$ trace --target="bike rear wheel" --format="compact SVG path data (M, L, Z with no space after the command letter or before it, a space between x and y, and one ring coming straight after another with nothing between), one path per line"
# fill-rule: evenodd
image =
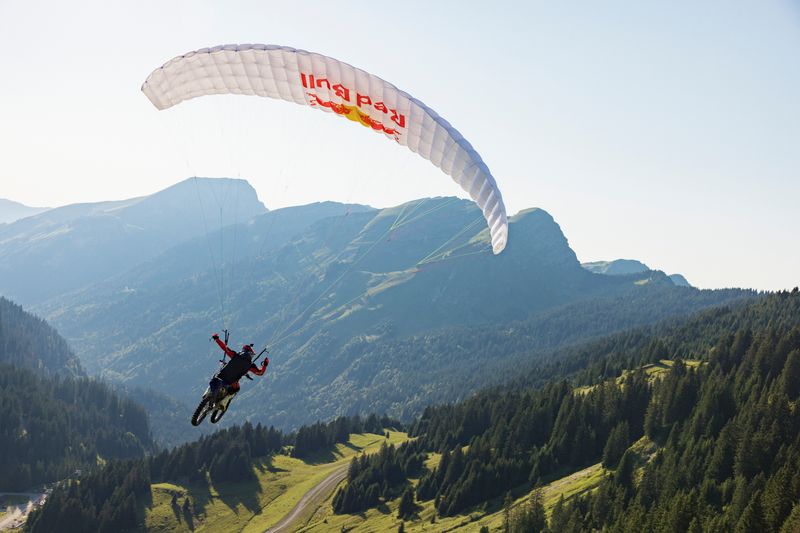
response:
M210 422L213 423L217 423L223 416L227 410L228 409L219 409L214 411L213 411L210 418Z
M198 406L192 416L191 420L192 426L198 426L205 418L209 411L210 398L204 397L200 402Z

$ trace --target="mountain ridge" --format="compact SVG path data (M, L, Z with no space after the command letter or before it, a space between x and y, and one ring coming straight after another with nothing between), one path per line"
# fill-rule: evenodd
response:
M119 201L76 204L53 209L0 227L0 293L24 305L32 305L120 272L189 238L208 233L209 225L239 222L267 211L252 188L245 180L191 178L148 196Z
M625 259L618 259L610 261L600 261L586 262L582 263L582 267L592 272L607 275L613 275L636 274L648 271L653 270L645 264L637 260ZM672 274L667 277L676 285L691 287L691 285L683 275L679 274Z
M12 223L18 220L41 213L50 209L46 207L33 207L8 199L0 198L0 225Z
M47 302L36 309L54 322L74 344L80 345L89 371L132 386L154 387L185 403L195 403L199 388L214 371L215 347L205 342L209 333L232 325L232 343L267 342L275 355L265 381L243 389L247 404L267 402L276 409L266 416L242 407L241 416L251 416L287 427L347 412L353 406L383 405L394 414L410 413L439 398L435 389L451 390L446 368L459 369L458 361L448 356L449 328L502 328L564 306L591 309L598 314L571 321L565 311L550 329L576 328L596 335L721 303L748 294L681 290L664 274L656 271L618 276L595 274L583 268L555 220L543 209L528 209L510 218L511 239L504 253L493 256L479 210L470 201L447 197L422 199L380 210L330 205L335 214L292 226L271 243L229 256L214 268L192 268L184 276L174 259L183 257L184 243L140 266L122 273L111 280ZM395 346L429 342L428 331L439 351L432 355L444 366L428 379L422 366L413 370L408 378L427 384L413 403L393 384L392 402L372 404L382 397L378 381L405 382ZM238 236L251 247L272 222L269 213L227 230L226 240ZM174 357L193 362L176 373L163 373L164 361ZM505 353L502 361L525 360L532 352ZM393 360L373 356L375 345L393 352ZM573 331L557 332L550 347L573 337ZM622 309L611 303L595 306L586 303L623 297ZM472 369L481 355L475 350L463 367ZM374 373L369 386L362 380L368 362ZM667 304L648 309L646 298L657 298ZM624 317L615 322L603 318L604 313ZM358 400L346 400L350 393L360 396Z

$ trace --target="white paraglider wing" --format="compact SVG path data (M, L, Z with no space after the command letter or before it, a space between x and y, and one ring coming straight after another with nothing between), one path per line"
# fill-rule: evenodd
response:
M189 99L212 94L237 94L254 95L286 100L337 114L383 134L430 161L448 175L465 190L481 209L489 227L493 252L498 255L505 247L508 235L507 217L502 197L495 180L480 156L456 129L425 104L378 77L335 59L318 54L281 46L247 44L221 46L199 50L174 58L151 73L141 89L158 109L163 110Z

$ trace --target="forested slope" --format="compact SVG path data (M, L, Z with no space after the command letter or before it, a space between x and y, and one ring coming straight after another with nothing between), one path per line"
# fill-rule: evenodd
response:
M570 531L607 527L614 531L775 531L792 532L800 530L800 373L800 298L796 292L773 297L760 309L764 314L753 314L737 323L707 354L707 364L697 372L673 372L653 388L645 419L644 432L661 447L654 459L637 470L630 456L623 455L615 475L604 482L597 493L575 501L565 508L554 525Z
M541 388L530 389L544 371L554 377L570 375L571 364L536 369L510 386L485 391L457 404L428 408L409 431L418 440L352 467L349 482L333 502L338 513L360 512L413 486L418 502L433 500L440 516L449 516L475 509L515 488L552 480L601 461L614 471L597 492L557 506L550 521L551 531L582 531L607 528L614 531L796 531L800 508L792 510L800 495L800 316L800 293L796 290L770 296L748 305L709 311L682 323L621 334L577 348L564 357L583 369L567 380L558 379ZM640 367L667 358L677 359L663 378L653 379ZM657 449L648 463L627 447L642 437ZM436 452L443 454L437 466L420 471L417 456ZM693 359L692 365L685 365L680 358Z
M212 505L210 491L236 510L240 504L246 506L250 517L255 511L252 503L257 497L252 493L258 485L256 464L268 464L276 454L287 454L300 459L315 457L319 461L339 444L346 443L353 433L370 433L382 435L385 427L399 427L399 422L383 417L371 416L364 419L357 417L340 417L330 422L301 427L297 432L287 434L273 428L248 423L223 430L171 450L165 450L147 458L112 462L76 482L72 481L57 488L42 508L31 514L25 529L35 532L65 531L82 532L109 532L144 528L145 508L151 505L151 483L165 483L186 485L194 495L194 505L189 504L189 496L185 498L182 513L188 522L206 520L203 504L199 503L200 499ZM227 489L248 486L252 491L234 497ZM179 510L174 502L176 514Z
M508 491L518 494L601 462L610 473L598 489L553 505L548 527L552 531L584 531L607 528L613 531L792 531L792 507L800 495L800 418L796 407L800 398L800 293L796 290L703 312L688 318L626 332L564 350L556 362L542 360L519 372L514 382L486 390L455 404L427 408L409 429L413 441L352 462L347 483L333 498L333 510L340 514L362 513L387 502L412 529L422 528L416 509L434 509L443 522L462 515L465 523L493 518ZM222 484L253 475L250 465L294 445L292 455L315 454L344 439L352 431L397 423L373 417L370 422L344 418L308 427L290 435L262 426L236 427L143 461L134 459L127 468L110 466L78 486L64 487L28 524L34 532L76 517L100 530L140 525L148 497L144 490L127 504L112 488L179 479L201 485L211 480ZM510 531L540 531L544 514L540 501L533 497L531 507L508 514ZM203 521L203 508L196 509L185 499L183 514ZM103 519L103 509L123 509Z
M0 362L36 370L40 374L55 376L78 376L85 375L78 360L58 332L45 321L27 312L20 306L5 298L0 297Z
M123 399L103 383L87 378L44 378L24 369L0 363L0 484L0 490L15 491L25 490L34 485L58 480L71 476L76 469L85 469L96 465L98 461L113 458L140 457L153 448L146 412L131 400Z
M101 461L113 458L140 457L153 447L145 411L132 401L119 396L103 383L84 377L75 357L64 341L52 327L8 300L0 299L0 451L0 491L25 490L36 484L55 481L72 475L75 470L89 468Z
M549 379L575 369L573 350L585 350L587 340L672 319L679 321L695 312L718 305L737 302L743 304L756 294L739 290L702 291L675 287L663 281L664 274L654 273L652 282L619 293L557 308L532 318L503 324L442 328L399 340L391 335L391 324L368 330L331 354L329 365L342 370L333 383L307 395L304 404L323 410L326 404L347 404L355 411L385 411L402 418L418 416L427 405L461 400L479 389L520 378L520 370L535 365L535 378L542 382L542 368L550 368ZM354 399L352 391L360 391Z
M651 271L624 276L605 276L584 270L556 221L542 209L526 210L509 219L513 238L502 255L492 256L479 211L472 202L455 198L427 198L380 210L335 204L286 209L214 235L223 243L244 242L247 248L210 268L206 248L189 242L92 287L48 301L39 308L78 347L86 367L113 381L156 389L187 405L196 403L199 389L216 368L216 346L208 344L208 334L230 324L234 342L269 343L273 354L268 376L242 391L245 401L221 423L225 425L251 420L287 429L336 416L375 411L410 419L428 404L460 399L505 373L498 365L518 365L557 347L755 295L743 290L706 291L676 286L664 273ZM164 373L164 361L177 358L191 363ZM268 412L256 407L265 404L272 406Z

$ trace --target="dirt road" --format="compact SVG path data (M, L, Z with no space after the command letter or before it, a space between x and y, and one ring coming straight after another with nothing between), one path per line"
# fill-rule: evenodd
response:
M316 510L319 506L333 491L336 487L347 475L349 464L345 464L335 470L303 496L294 508L276 524L264 532L267 533L287 533L295 530L299 526L296 522L304 516L308 516Z
M28 499L27 503L14 506L9 506L13 509L8 514L0 518L0 531L15 528L22 526L27 519L28 514L35 508L43 504L45 499L45 494L39 493L0 493L0 497L7 496L23 497Z

